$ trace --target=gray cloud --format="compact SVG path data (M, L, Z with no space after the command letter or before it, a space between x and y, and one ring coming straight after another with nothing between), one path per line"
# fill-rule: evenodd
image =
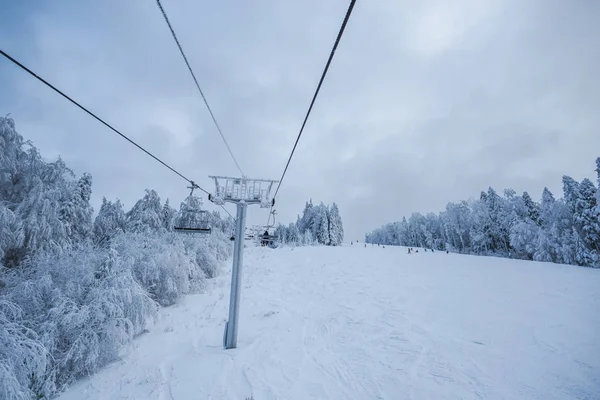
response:
M598 45L600 6L593 2L459 0L414 2L363 1L358 2L280 192L277 208L281 222L292 222L307 200L339 203L349 239L361 238L365 231L413 212L441 211L447 202L473 197L486 188L528 190L537 198L544 185L559 194L562 173L580 179L593 176L594 160L599 155L600 95L600 49ZM236 170L207 113L157 7L151 2L65 2L13 3L0 18L0 42L6 50L207 189L212 189L208 174L236 174ZM212 107L242 167L249 176L279 179L347 6L347 1L197 3L162 1ZM3 60L0 64L0 114L12 113L22 134L34 141L48 158L61 155L78 174L88 170L94 175L94 204L104 196L121 198L129 208L150 187L177 204L187 193L185 182ZM249 213L249 223L264 223L267 213L256 209Z

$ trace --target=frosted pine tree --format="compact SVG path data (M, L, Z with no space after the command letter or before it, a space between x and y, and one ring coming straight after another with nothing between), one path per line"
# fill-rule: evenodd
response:
M298 229L302 232L308 229L314 232L314 228L313 224L315 211L311 198L310 202L306 202L303 212L302 216L298 222L297 220Z
M330 244L334 246L338 246L342 244L344 236L343 224L342 221L337 204L334 202L330 210L329 215L329 232Z
M330 241L329 236L329 224L328 211L326 206L322 202L319 206L315 207L314 215L313 220L313 228L314 236L316 240L319 244L329 245Z
M493 247L493 244L489 233L491 222L488 208L486 204L487 196L486 192L482 192L479 201L474 202L472 206L473 224L470 231L472 244L472 250L479 254L489 254Z
M23 245L24 237L22 223L15 214L2 203L0 201L0 270L4 267L9 268L14 267L19 265L25 255Z
M203 204L202 200L199 196L189 195L181 205L175 221L176 227L198 228L202 228L206 227L208 215L202 212L202 208Z
M596 233L597 236L600 236L600 156L596 160L596 168L595 170L597 174L597 188L595 196L596 200L596 206L592 209L590 219L590 230ZM600 269L600 249L597 247L600 246L599 242L596 242L596 249L592 255L594 262L593 266Z
M596 197L597 207L599 210L597 213L600 217L600 158L599 156L596 160L596 168L595 170L597 174L597 181L598 189L596 193Z
M304 232L303 239L303 244L307 246L311 246L314 244L314 240L311 231L308 229L307 228Z
M78 181L75 186L69 194L60 211L60 218L64 225L70 239L73 244L81 244L87 239L91 237L93 223L92 222L92 216L93 210L90 204L90 200L92 191L92 176L86 172Z
M539 205L533 201L533 200L529 194L529 193L525 191L522 196L525 206L527 210L528 216L533 222L538 223L539 215Z
M511 221L513 217L506 206L506 201L496 193L494 189L490 187L485 201L489 212L489 225L487 228L487 234L492 245L491 246L493 251L507 254L509 250L509 236Z
M290 236L293 240L294 245L298 245L301 244L302 240L300 232L298 228L295 223L290 223L289 227L288 227L290 234Z
M572 178L566 175L562 177L563 186L563 190L564 200L567 206L568 206L572 213L576 213L577 202L579 198L580 184Z
M556 201L553 195L546 186L542 194L542 200L540 206L540 212L539 219L540 223L544 226L549 227L554 219L553 211L554 212L553 207Z
M281 224L278 224L274 231L274 234L283 245L287 244L287 228ZM259 235L263 233L256 228L254 231L255 235ZM257 242L260 240L257 236Z
M528 219L526 221L520 222L513 226L510 233L510 243L515 252L515 257L533 260L536 249L536 244L538 241L539 227L534 222Z
M455 203L450 203L446 206L444 230L446 234L447 241L450 246L460 252L468 252L471 250L472 242L472 237L471 233L472 227L472 222L474 218L474 213L467 202L464 201L457 204ZM408 227L403 230L407 231ZM406 220L403 220L403 225Z
M99 212L94 221L93 230L94 242L98 244L106 244L110 243L112 239L119 235L124 233L126 229L126 217L121 203L118 199L114 203L103 198Z
M171 207L170 208L169 199L167 199L163 207L161 215L162 224L164 228L168 231L172 231L174 222L177 215L177 211Z
M537 235L537 239L535 243L535 251L533 257L534 261L553 262L554 260L553 253L554 249L550 240L545 232L541 230Z
M127 230L136 233L142 233L159 232L163 227L161 216L162 208L160 199L156 191L152 190L146 190L145 196L137 202L131 210L126 214L127 218Z
M575 223L582 233L581 235L586 246L589 250L589 260L585 265L591 266L595 265L598 260L598 255L600 252L600 229L597 212L596 189L594 185L590 180L586 178L581 183L579 187L579 197L576 204L576 212L574 218Z
M39 250L57 251L61 251L69 248L71 243L65 226L61 220L60 212L62 207L62 199L66 197L63 188L58 187L52 188L48 188L39 178L35 178L36 184L26 197L17 207L16 213L23 222L23 234L25 250L29 253Z

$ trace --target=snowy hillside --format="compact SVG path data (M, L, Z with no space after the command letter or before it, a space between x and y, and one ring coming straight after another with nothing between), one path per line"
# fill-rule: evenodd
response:
M405 247L364 247L360 246L284 248L275 250L260 248L246 248L238 349L225 351L221 346L224 322L227 314L229 274L210 280L207 293L186 296L178 305L160 310L156 327L135 341L128 354L120 361L73 385L60 399L244 399L251 396L257 400L282 399L597 399L600 392L600 343L598 339L600 300L600 271L561 265L430 252L407 255Z

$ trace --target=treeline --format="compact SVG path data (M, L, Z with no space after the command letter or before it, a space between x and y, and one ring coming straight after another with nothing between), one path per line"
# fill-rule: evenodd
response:
M333 246L338 246L342 244L344 237L343 223L339 211L338 207L335 202L330 206L321 203L316 206L312 204L312 198L305 206L302 217L298 216L296 223L290 223L288 226L280 225L275 229L275 234L282 243L296 245L308 245L319 244Z
M586 178L579 182L568 176L563 176L563 198L557 199L546 187L543 191L540 203L534 201L526 191L520 197L511 189L504 190L504 196L499 195L490 187L486 192L482 192L478 200L449 203L444 211L436 215L432 213L425 215L415 213L408 219L388 224L366 235L366 242L373 243L443 249L469 254L488 255L569 264L600 268L600 192L591 180ZM600 186L600 157L596 161L597 178Z
M159 306L172 305L181 295L201 290L206 279L215 275L221 262L229 256L231 246L227 239L233 225L232 219L222 219L218 213L207 214L214 233L202 239L172 233L173 225L194 222L202 203L198 197L189 196L177 211L166 202L162 203L157 193L149 189L130 211L125 211L121 202L104 200L95 219L91 205L92 177L87 173L77 179L61 159L51 162L44 161L36 147L18 134L13 119L0 117L0 399L35 399L51 397L79 377L93 373L106 364L117 359L126 344L150 327Z

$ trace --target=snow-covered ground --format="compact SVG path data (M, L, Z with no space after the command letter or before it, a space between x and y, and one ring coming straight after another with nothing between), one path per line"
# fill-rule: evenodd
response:
M124 359L73 386L61 399L245 399L251 396L256 400L289 399L600 399L600 271L589 268L430 252L409 255L400 247L370 247L362 244L338 248L316 247L271 249L246 248L238 349L222 350L223 329L228 309L230 271L210 282L205 294L188 296L179 305L162 310L155 328L137 340Z

